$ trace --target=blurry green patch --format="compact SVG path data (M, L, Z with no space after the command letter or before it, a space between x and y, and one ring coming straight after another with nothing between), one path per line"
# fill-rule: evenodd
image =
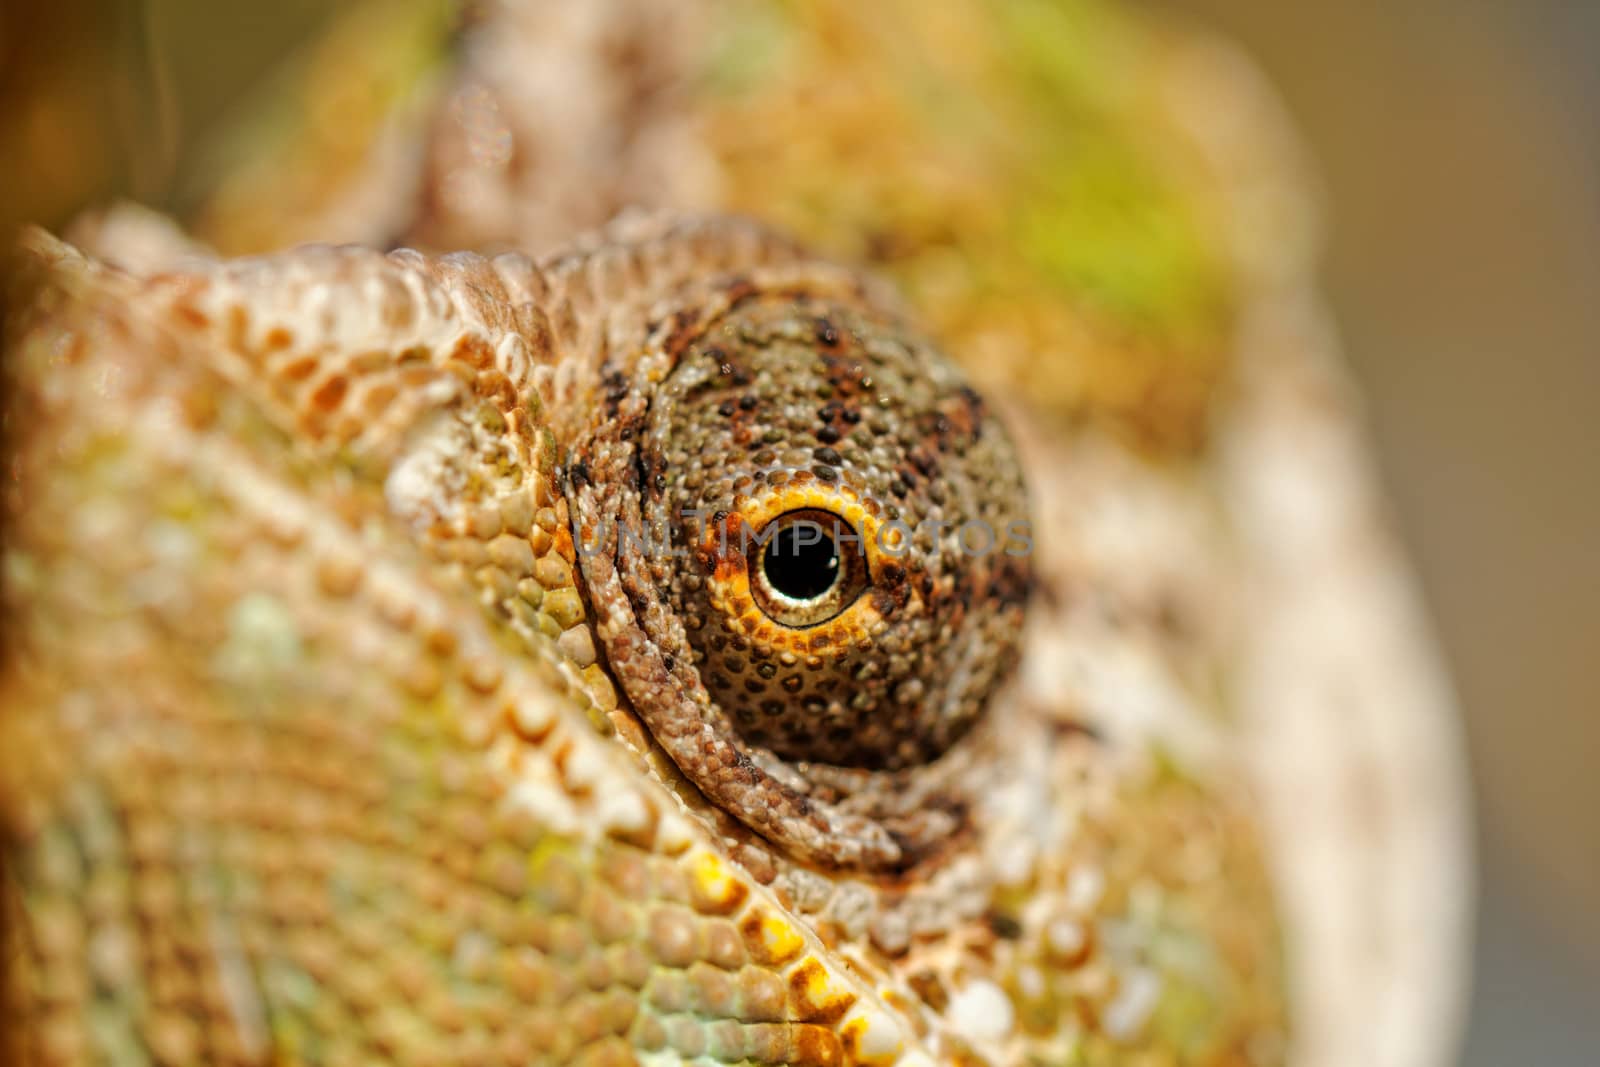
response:
M1063 139L1051 143L1055 156L1042 166L1038 188L1028 190L1014 212L1014 241L1039 273L1092 313L1106 318L1129 331L1167 344L1177 353L1215 337L1227 295L1222 272L1185 205L1171 189L1164 189L1123 146L1114 143L1074 146Z
M705 68L702 72L702 89L717 95L731 96L757 88L773 69L782 65L784 50L793 32L793 24L779 3L757 3L737 7L719 22Z
M1216 338L1228 293L1225 262L1201 225L1194 197L1140 139L1140 131L1130 114L1138 104L1136 76L1142 62L1133 28L1100 3L1080 0L1023 0L992 5L1018 78L1026 87L1033 110L1026 123L1039 132L1031 142L1038 156L1019 181L1025 190L1014 217L1016 243L1047 278L1103 315L1141 335L1152 335L1179 350Z
M729 206L781 222L836 254L872 263L894 275L951 346L989 385L1022 383L1042 406L1070 415L1104 415L1151 443L1186 446L1200 439L1212 383L1219 377L1232 317L1232 280L1213 189L1160 106L1161 50L1143 22L1096 0L954 0L933 7L897 0L867 5L828 0L803 4L766 0L723 7L704 82L710 136L729 180Z
M1121 86L1125 86L1137 59L1137 42L1126 20L1099 0L986 0L985 9L994 22L1015 65L1015 77L1029 86L1033 95L1060 103L1076 102L1091 103L1102 111L1113 104Z

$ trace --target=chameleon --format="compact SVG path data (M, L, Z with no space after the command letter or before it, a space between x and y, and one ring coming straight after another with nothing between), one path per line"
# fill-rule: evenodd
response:
M344 116L333 142L304 123L230 172L188 231L128 206L20 238L6 328L5 658L0 679L0 800L7 1063L1395 1065L1445 1063L1459 1006L1466 874L1458 742L1403 563L1388 538L1326 316L1310 290L1310 212L1268 96L1222 45L1095 3L882 7L475 4L458 24L426 4L361 4L312 59L308 93L372 103L369 127ZM912 83L953 114L983 103L982 143L931 133ZM1040 162L1024 135L1057 114L1077 152ZM1051 34L1084 37L1119 66L1075 68ZM426 77L373 78L438 39ZM1023 228L986 207L1014 193Z

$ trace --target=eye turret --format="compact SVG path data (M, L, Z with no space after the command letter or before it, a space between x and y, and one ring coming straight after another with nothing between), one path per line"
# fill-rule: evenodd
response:
M979 722L990 699L1014 666L1029 575L1026 501L1016 457L999 422L942 356L893 318L856 299L787 291L748 295L681 348L628 437L635 492L624 492L614 517L657 536L618 538L616 554L596 557L591 584L601 595L613 565L625 590L628 626L602 627L610 661L637 712L691 781L757 830L809 858L869 866L905 863L907 846L925 847L912 823L899 824L856 794L881 775L889 793L942 758Z

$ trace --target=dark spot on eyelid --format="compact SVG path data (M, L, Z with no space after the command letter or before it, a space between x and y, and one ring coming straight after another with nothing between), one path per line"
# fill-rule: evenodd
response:
M1004 940L1015 940L1020 939L1024 931L1022 924L1018 919L1012 916L999 913L990 913L987 917L988 925L995 936Z

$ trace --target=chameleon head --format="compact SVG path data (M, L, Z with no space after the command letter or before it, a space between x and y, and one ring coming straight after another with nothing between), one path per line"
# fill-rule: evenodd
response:
M630 468L609 509L578 505L579 537L608 539L611 551L587 554L585 566L611 666L634 708L689 779L726 810L803 858L843 865L904 866L935 847L953 825L906 801L910 779L936 764L979 722L992 695L1014 665L1030 574L1026 499L1016 455L1001 425L951 365L926 342L857 293L788 287L743 295L676 348L664 374L632 413L619 409L617 438L590 456L628 454Z

